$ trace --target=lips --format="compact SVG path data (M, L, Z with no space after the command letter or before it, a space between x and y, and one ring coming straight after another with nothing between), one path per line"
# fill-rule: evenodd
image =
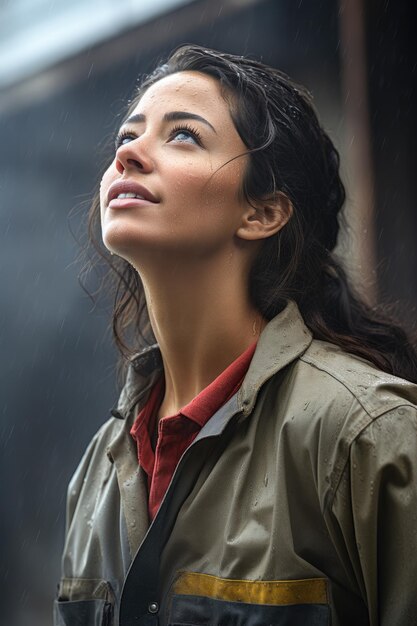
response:
M133 181L125 180L120 180L113 183L108 190L107 199L108 204L113 200L117 198L119 194L133 193L139 196L144 200L151 203L159 203L159 201L147 188L142 185Z

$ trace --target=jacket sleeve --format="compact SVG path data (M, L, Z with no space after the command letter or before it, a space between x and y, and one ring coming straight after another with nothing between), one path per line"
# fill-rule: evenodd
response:
M344 544L342 549L349 558L349 567L354 574L369 611L370 626L408 626L415 623L417 610L417 408L407 404L390 410L376 418L359 434L350 447L349 460L342 475L333 503L333 513L337 521Z

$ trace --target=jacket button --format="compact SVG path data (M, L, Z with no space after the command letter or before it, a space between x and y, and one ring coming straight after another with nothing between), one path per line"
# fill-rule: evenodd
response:
M154 602L153 602L149 604L148 609L149 613L150 613L154 614L158 612L159 608L159 607L158 603Z

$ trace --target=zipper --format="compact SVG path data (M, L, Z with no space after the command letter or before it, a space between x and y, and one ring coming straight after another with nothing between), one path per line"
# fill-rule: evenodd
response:
M206 446L223 435L228 431L233 432L234 418L242 412L237 406L237 393L222 407L226 414L230 411L229 415L222 425L220 430L202 437L197 437L183 454L178 464L156 515L148 529L133 559L125 578L121 594L119 614L120 626L132 626L141 624L147 613L149 605L160 600L157 599L160 555L167 540L181 506L192 490L199 473L204 466L209 450L196 457L199 462L196 472L186 472L182 471L197 447ZM175 488L182 476L185 488L180 492Z

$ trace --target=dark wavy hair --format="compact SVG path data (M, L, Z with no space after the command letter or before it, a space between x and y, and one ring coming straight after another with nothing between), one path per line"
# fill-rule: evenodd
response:
M309 93L282 72L251 59L206 49L195 45L186 45L176 50L168 60L143 80L129 106L128 115L133 111L145 91L160 79L178 72L194 70L218 79L235 126L247 149L249 164L243 184L244 197L250 202L281 192L289 198L293 207L292 217L282 230L264 241L251 270L249 283L252 302L265 318L270 319L283 309L289 298L296 302L306 323L315 338L330 342L375 364L378 368L417 382L417 355L404 330L363 302L350 287L345 272L333 253L339 233L339 214L345 200L345 190L339 175L339 154L319 122ZM99 199L96 195L89 214L89 235L96 248L109 265L114 288L113 332L116 343L124 359L155 341L150 325L140 276L128 262L116 256L111 256L100 241L100 218Z

